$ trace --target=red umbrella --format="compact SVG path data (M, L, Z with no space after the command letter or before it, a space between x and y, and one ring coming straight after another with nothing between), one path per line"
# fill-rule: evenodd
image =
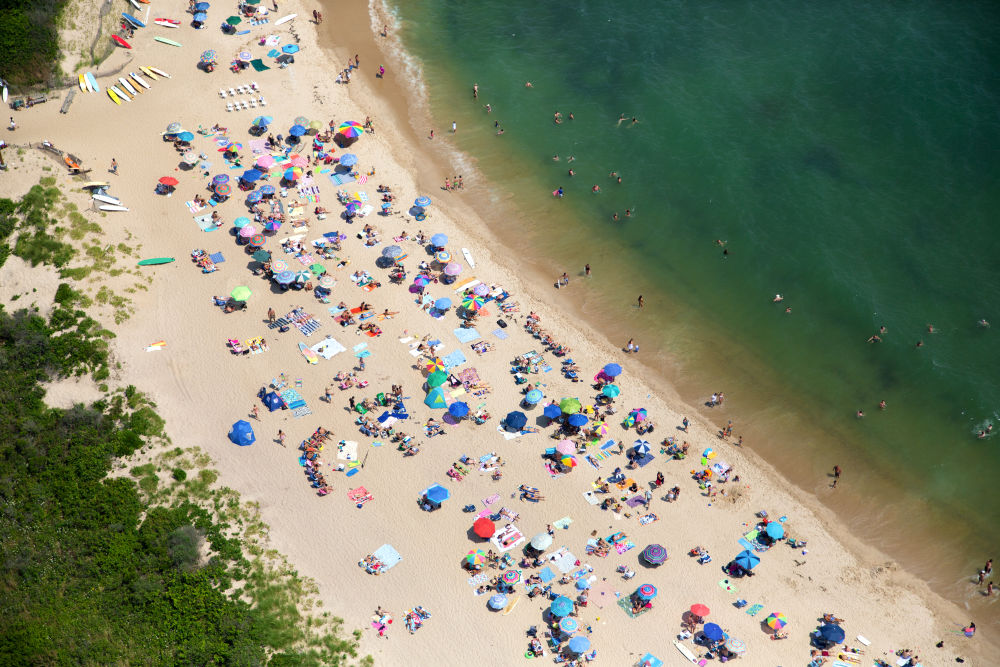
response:
M176 186L180 182L176 178L168 176L164 176L159 179L159 183L169 186Z
M690 609L691 613L699 617L705 617L709 615L710 609L706 605L698 603L700 604L694 604Z
M473 530L476 535L484 539L487 539L493 536L495 532L495 524L489 519L485 517L481 517L476 520L473 525Z

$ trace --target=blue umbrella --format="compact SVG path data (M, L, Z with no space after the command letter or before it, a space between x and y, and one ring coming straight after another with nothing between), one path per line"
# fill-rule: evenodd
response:
M636 595L639 599L648 601L656 597L657 593L656 587L650 584L642 584L636 591Z
M649 442L641 439L636 441L633 446L633 450L636 454L640 456L644 456L649 453L650 447Z
M256 192L251 192L248 196L246 200L249 203L254 204L260 202L263 197L260 191L254 191Z
M255 443L255 435L251 425L246 420L240 420L233 424L228 435L232 442L241 446L247 446Z
M427 208L431 203L431 199L426 196L420 196L415 200L414 205L421 208Z
M582 578L577 581L575 586L579 590L585 590L590 588L590 583L586 578Z
M358 157L354 154L349 153L342 155L339 159L339 164L348 167L354 166L358 161Z
M573 601L569 598L565 596L559 596L554 600L550 606L550 612L553 616L564 617L568 615L573 609Z
M555 419L559 417L562 413L562 412L559 406L554 404L551 404L544 407L543 412L544 416L550 419Z
M177 135L177 139L181 141L189 142L194 139L194 134L188 131L184 131Z
M194 9L197 11L204 11L210 8L210 4L206 2L199 2L194 5Z
M587 651L591 645L589 638L583 635L578 635L571 638L568 643L568 648L572 653L581 654Z
M273 122L273 118L269 116L259 116L253 120L252 125L258 127L265 127Z
M604 374L612 378L616 377L621 374L622 368L619 364L615 363L608 363L603 369Z
M207 18L207 14L203 12L199 12L195 14L194 13L193 19L194 21L199 22L205 22Z
M453 417L460 418L465 417L469 412L469 406L464 402L455 402L449 406L449 412Z
M491 596L488 602L489 607L494 610L498 610L502 609L506 607L508 601L506 596L502 594L496 594Z
M452 302L450 298L445 297L437 300L434 305L436 309L441 310L445 310L451 306Z
M779 523L769 523L766 528L766 532L767 536L774 540L779 540L783 538L785 533L783 526Z
M570 426L577 427L581 427L585 425L588 421L587 417L581 413L575 413L568 417L567 421Z
M241 179L249 183L253 183L260 179L263 175L263 173L256 169L248 169L241 175Z
M429 500L436 503L440 503L450 498L450 490L446 487L436 484L435 484L427 488L424 493L425 497Z
M714 623L708 623L704 626L703 633L710 641L716 641L720 640L724 637L724 633L721 627Z
M525 414L519 411L512 411L506 416L505 423L509 429L518 430L522 429L527 423L527 418Z
M282 51L287 54L293 54L299 52L299 46L295 44L289 44L282 47Z
M306 132L306 128L301 125L293 125L289 130L290 135L298 137L303 136Z
M245 216L241 216L236 218L233 223L236 228L241 228L250 223L250 219Z
M820 627L818 631L819 635L826 640L838 644L844 641L845 637L845 631L840 626L832 624L827 624Z
M446 246L448 242L448 236L442 233L436 233L431 238L431 244L436 247L442 247Z
M542 399L544 395L542 391L537 389L534 389L526 393L524 401L527 403L533 405L538 403Z
M391 245L383 249L382 256L391 259L397 258L403 254L403 250L400 246L396 245Z
M279 284L289 284L295 280L296 273L289 271L283 271L274 276L274 280Z
M607 384L602 389L602 394L607 397L611 398L615 398L620 394L621 390L619 386L612 384Z
M263 195L267 195L276 193L275 186L267 184L262 186L259 191Z
M744 550L737 555L733 560L734 563L747 570L751 570L760 563L760 559L758 555L749 550Z
M225 174L216 174L212 180L213 184L217 184L228 183L230 179L229 175Z

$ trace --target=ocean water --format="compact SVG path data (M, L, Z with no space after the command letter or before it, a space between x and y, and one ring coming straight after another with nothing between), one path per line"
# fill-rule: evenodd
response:
M446 136L456 121L455 145L475 160L476 174L462 174L491 201L489 223L533 265L573 276L570 290L552 291L621 344L631 336L640 341L642 360L667 377L695 405L720 388L729 397L723 410L701 410L706 417L734 420L750 447L844 518L853 531L884 549L952 599L984 604L967 582L969 574L997 549L994 527L1000 516L1000 439L975 437L988 423L1000 424L1000 232L1000 76L1000 5L991 2L813 3L683 0L657 2L487 3L428 0L394 4L405 48L419 60L437 136ZM827 473L835 463L846 469L840 488L830 491ZM593 277L581 278L584 262L593 266ZM881 343L866 342L884 326ZM562 185L565 198L550 195Z

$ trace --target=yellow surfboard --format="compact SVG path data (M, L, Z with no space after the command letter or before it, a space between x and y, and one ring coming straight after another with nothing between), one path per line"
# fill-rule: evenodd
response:
M148 76L154 81L160 78L150 70L148 66L139 66L140 70Z
M121 105L122 101L114 92L111 88L107 88L107 92L112 101L114 101L117 105Z

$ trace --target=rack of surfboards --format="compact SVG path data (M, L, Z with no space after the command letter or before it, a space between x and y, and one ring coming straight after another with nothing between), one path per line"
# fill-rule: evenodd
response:
M151 89L151 83L161 79L167 79L171 78L169 74L162 70L152 66L139 66L137 71L132 71L109 81L106 90L108 97L119 106L125 101L130 101L139 95ZM92 72L87 72L79 75L79 81L80 89L85 92L100 92L101 88Z

